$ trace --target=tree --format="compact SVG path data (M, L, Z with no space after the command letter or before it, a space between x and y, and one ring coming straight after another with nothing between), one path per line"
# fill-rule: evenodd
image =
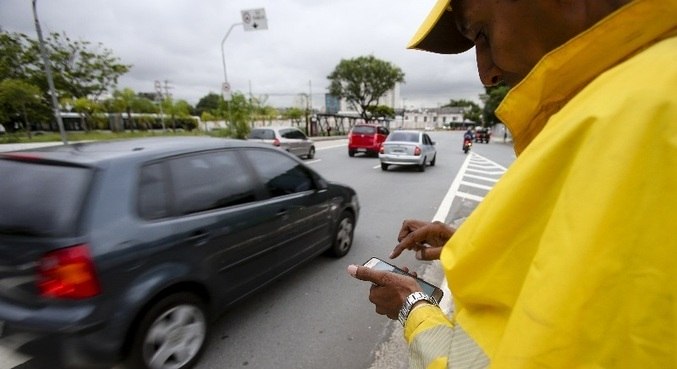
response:
M487 125L491 126L497 123L500 123L500 121L495 115L495 111L498 107L502 101L509 90L509 87L503 84L496 86L489 86L485 87L487 96L488 96L483 110L483 115L484 121Z
M369 107L369 112L371 116L376 118L391 119L395 117L395 113L394 109L388 106L384 105L375 105L377 106L373 106Z
M173 101L171 97L164 100L163 103L164 113L169 114L171 118L172 126L173 131L176 131L176 122L177 118L185 118L190 116L190 112L191 108L189 103L184 100Z
M65 96L76 98L83 97L90 97L96 100L105 92L116 86L119 77L129 71L131 65L121 64L119 58L115 57L111 50L105 48L100 43L94 48L89 41L79 41L71 40L66 34L53 33L45 40L50 56L54 77L55 86L59 92ZM42 72L36 72L39 79Z
M346 99L358 112L365 121L369 121L371 117L369 110L370 106L378 105L379 98L395 87L396 83L404 83L404 74L401 69L388 62L380 60L372 56L363 56L347 60L343 59L336 67L332 73L327 77L330 81L329 93L339 98Z
M228 126L225 132L227 136L235 138L244 139L250 133L250 128L248 123L250 119L251 106L247 98L242 93L236 92L232 94L232 95L230 100L226 102L226 108L228 116Z
M293 124L300 125L300 124L303 120L304 115L305 113L305 109L303 109L296 107L292 107L287 109L286 110L283 114L284 119L289 119L292 123Z
M31 128L29 117L35 109L41 105L40 92L38 87L21 80L11 79L7 79L0 82L0 106L6 107L4 115L8 122L12 120L11 115L20 117L29 139L32 139Z
M50 63L54 79L55 87L60 97L76 101L81 98L91 98L95 100L103 93L114 88L119 77L128 71L131 66L122 64L108 49L103 48L100 43L95 49L88 41L73 41L63 34L52 33L51 37L45 38L45 46L48 50ZM45 102L51 99L44 70L43 60L40 56L39 41L20 33L11 33L0 31L0 81L8 79L22 80L31 85L38 87ZM50 110L49 105L45 103L38 108L42 114L36 114L33 123L38 124L50 120ZM0 111L5 110L6 106L0 106ZM8 112L0 112L0 115L5 114Z
M91 116L91 112L94 110L93 106L94 104L90 100L85 98L73 99L68 98L64 98L60 100L60 106L68 106L71 110L76 112L80 117L80 125L85 131L89 131L89 122Z
M198 102L195 108L196 111L196 115L202 116L203 113L206 112L212 115L218 115L219 110L221 109L222 101L221 96L215 93L209 93L209 94L201 98Z
M29 43L29 39L25 34L15 33L0 32L0 80L11 79L29 79L26 70L26 66L36 62L35 58L38 54L34 54L32 60L27 60L27 48Z
M137 99L136 93L132 89L126 88L121 91L116 90L113 95L115 102L116 110L126 112L128 119L131 131L133 132L136 127L135 121L132 116L132 110L135 104L135 100Z

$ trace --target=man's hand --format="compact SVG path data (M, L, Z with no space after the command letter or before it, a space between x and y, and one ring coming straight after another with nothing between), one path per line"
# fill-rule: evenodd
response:
M369 295L369 299L375 306L375 312L381 315L385 315L394 320L398 319L399 312L405 300L411 293L422 290L418 283L413 277L391 272L375 270L363 266L351 265L346 269L350 275L360 280L372 282ZM406 268L401 268L406 271Z
M406 249L415 251L417 259L422 260L438 260L443 246L455 232L455 229L439 221L429 222L407 219L403 223L398 236L399 245L396 245L390 256L391 260L397 257Z

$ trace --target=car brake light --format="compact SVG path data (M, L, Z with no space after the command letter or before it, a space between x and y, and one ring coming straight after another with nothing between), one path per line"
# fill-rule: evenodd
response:
M92 297L98 295L101 291L100 286L92 260L86 245L82 244L50 252L46 254L40 259L38 267L39 277L38 285L41 296L53 298L76 299L82 299Z
M274 139L273 144L274 146L278 147L280 146L280 142L279 139L275 138L277 139Z
M416 146L414 151L414 155L416 156L420 156L421 154L421 148L417 146Z
M380 145L379 152L380 154L384 154L384 146L382 145Z

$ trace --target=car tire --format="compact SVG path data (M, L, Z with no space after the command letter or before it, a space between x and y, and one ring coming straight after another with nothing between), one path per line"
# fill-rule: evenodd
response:
M435 155L430 163L430 166L435 166L436 160L436 153Z
M354 157L355 153L355 151L353 150L348 150L348 153L349 157Z
M354 233L355 223L355 217L350 211L344 210L341 214L335 228L332 247L328 251L328 255L338 258L345 256L351 250Z
M177 293L162 299L148 310L141 320L134 335L129 356L126 363L127 368L142 369L188 369L196 364L206 345L208 334L207 314L203 301L193 294L187 293Z
M425 157L423 161L418 167L418 171L420 172L424 172L425 171L426 163Z
M315 150L314 146L311 146L306 156L308 160L309 159L313 159L315 155Z
M384 163L381 163L381 167L382 171L387 171L389 165Z

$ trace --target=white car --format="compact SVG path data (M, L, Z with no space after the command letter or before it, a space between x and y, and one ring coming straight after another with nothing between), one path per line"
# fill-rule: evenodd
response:
M299 157L310 159L314 158L315 150L314 142L310 139L300 130L294 127L260 127L253 128L247 138L250 141L257 141L271 144Z
M381 147L379 155L382 170L386 171L390 165L417 166L418 170L424 172L427 164L434 167L436 160L436 153L435 142L433 142L427 133L421 131L409 130L392 131Z

